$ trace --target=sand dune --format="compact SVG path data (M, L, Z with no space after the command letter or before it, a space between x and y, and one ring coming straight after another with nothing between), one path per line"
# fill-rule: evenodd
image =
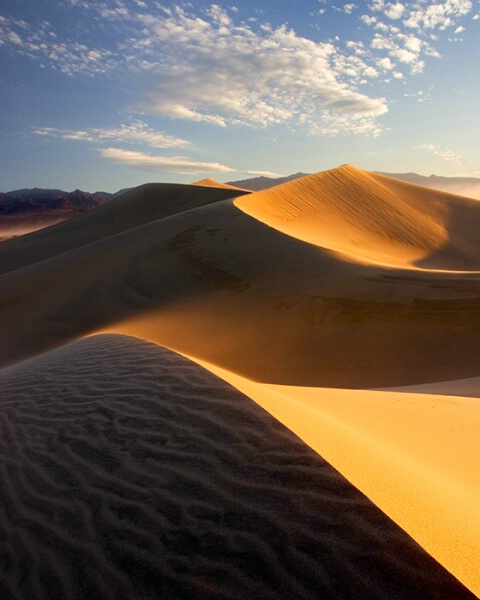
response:
M480 477L480 404L477 399L459 397L461 386L456 397L397 391L388 392L283 386L257 383L200 361L203 365L251 397L320 453L378 506L464 583L478 594L480 581L477 566L480 561Z
M357 261L362 259L396 266L415 266L438 269L480 270L480 245L477 232L480 226L480 204L475 200L458 197L360 170L348 165L336 169L312 175L236 200L235 204L243 211L270 226L299 239L343 253Z
M43 228L52 226L79 215L73 211L65 211L61 212L51 211L51 213L43 214L30 214L18 216L19 215L12 216L2 215L0 222L0 241L6 241L36 231Z
M0 246L1 365L21 368L25 359L42 360L41 354L86 335L103 332L133 335L183 353L226 378L263 405L350 479L470 589L480 594L478 516L478 410L474 400L457 396L451 406L443 395L427 396L420 391L370 392L366 389L431 384L480 376L480 203L431 190L344 166L239 198L232 199L232 190L198 186L143 186L120 198L113 213L100 208L81 218Z
M313 451L253 402L217 378L182 357L142 341L119 336L95 336L6 370L2 378L3 412L1 424L3 500L1 507L2 559L9 568L2 583L2 598L103 598L217 598L380 599L465 599L473 597L402 531Z
M20 244L15 239L0 248L0 273L23 267L33 262L40 261L73 249L169 216L233 196L228 188L205 188L176 184L146 184L130 190L115 199L93 211L58 226L35 232L22 239ZM249 192L237 190L235 195Z
M268 227L239 210L230 199L189 210L88 243L91 234L72 233L73 221L56 228L59 237L77 248L2 276L0 324L4 341L0 358L4 366L85 334L110 328L145 338L260 381L281 384L345 387L387 387L477 376L480 356L480 340L478 334L480 273L421 271L356 261L320 245L309 244ZM2 245L14 255L0 254L5 261L34 260L30 246L35 238L28 236ZM54 251L55 243L50 244L33 255ZM287 201L293 184L285 184ZM211 189L190 187L209 195Z
M219 182L211 178L205 178L195 182L190 185L213 188L220 188L225 189L245 192L249 192L249 190L228 184Z

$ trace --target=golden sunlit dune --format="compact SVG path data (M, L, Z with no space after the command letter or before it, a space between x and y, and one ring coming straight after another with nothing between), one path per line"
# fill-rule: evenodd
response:
M471 398L409 393L284 386L257 383L199 360L198 362L252 398L318 452L377 505L475 593L480 593L480 580L477 567L480 561L480 404L477 398Z
M248 190L224 183L219 182L211 178L204 178L204 179L194 182L190 185L213 188L221 188L225 189L246 192L250 192Z
M272 227L299 239L343 253L355 260L367 260L397 266L461 270L480 269L480 244L477 233L480 226L479 202L473 200L454 196L383 176L369 173L345 164L340 168L315 174L236 200L235 205L248 214Z
M453 399L427 386L480 377L480 202L423 188L345 166L244 196L227 188L160 184L138 188L87 215L0 246L1 364L16 370L26 359L39 360L46 352L82 337L105 332L135 336L175 350L206 366L258 402L333 465L474 593L479 594L480 523L479 500L480 413L477 399L462 397L462 386ZM421 386L403 391L378 391L401 386Z

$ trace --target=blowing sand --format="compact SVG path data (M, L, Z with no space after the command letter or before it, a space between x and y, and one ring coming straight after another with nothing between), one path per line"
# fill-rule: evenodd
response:
M76 569L94 569L70 534L55 538L42 533L31 513L43 510L42 524L56 511L44 505L46 484L53 496L75 479L69 498L78 504L84 549L104 565L88 591L98 585L97 597L118 597L105 580L119 578L127 596L147 571L153 579L138 597L167 597L457 598L473 596L453 577L480 595L479 466L480 417L478 399L462 396L463 382L480 377L480 203L371 174L346 166L245 196L234 190L206 186L145 185L85 216L0 245L0 311L2 383L15 400L5 405L7 487L8 546L24 558L36 538L36 557L45 545L45 564L57 565L54 585L68 596L73 581L89 580L70 565L61 570L56 547L80 557ZM270 466L267 447L259 445L261 460L245 450L232 450L220 431L269 439L265 431L254 435L258 406L224 384L222 402L241 408L229 422L194 388L170 361L199 370L145 340L184 354L236 386L304 440L293 439L309 457L323 457L375 503L375 525L364 525L366 506L354 515L336 505L330 487L308 475L292 482L287 478L298 471L282 426L282 466ZM148 442L142 458L155 469L146 484L171 500L167 508L149 504L153 493L137 490L136 441L156 439L168 424L151 415L165 408L180 439L168 456L172 477L162 480L157 450ZM216 545L231 509L204 509L221 488L228 502L252 493L246 504L257 519ZM32 597L45 597L42 568L11 558L5 575L9 592L22 598L19 581L26 581ZM382 510L406 531L402 544L421 545L431 556L429 566L393 547ZM107 487L122 490L123 498L134 498L134 523L110 513ZM177 522L184 519L174 550L167 550L161 534L146 535L151 523ZM297 546L290 536L296 510L309 510L317 493L328 505L305 517ZM214 427L202 435L192 431L192 412L176 414L180 399L203 406L195 415ZM250 483L255 472L268 481L265 518ZM110 389L114 410L100 410L82 425L88 405L105 406L104 385ZM73 449L53 444L58 426L48 422L64 423L66 437L74 438ZM40 475L42 461L54 464L61 451L67 453L50 475ZM341 529L338 519L370 536L366 542ZM199 502L208 534L190 508L167 512ZM21 513L23 538L12 535ZM194 462L204 448L216 457ZM309 534L319 548L303 551ZM215 558L196 558L210 545ZM261 528L270 517L279 529ZM163 378L167 372L177 382L168 387ZM21 469L11 467L10 456L17 456ZM352 487L342 480L342 494L350 494ZM222 483L212 483L210 469L218 474ZM71 459L79 479L65 466ZM120 560L112 548L125 547ZM192 587L197 572L201 587ZM356 555L350 561L346 546Z

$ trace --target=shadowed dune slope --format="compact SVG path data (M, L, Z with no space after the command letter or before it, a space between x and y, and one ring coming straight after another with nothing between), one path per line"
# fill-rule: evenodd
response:
M0 273L4 273L59 254L83 245L97 241L135 227L197 207L216 202L232 196L232 188L205 187L177 184L146 184L132 189L106 204L72 220L31 234L21 239L11 240L0 247ZM235 195L249 193L237 189Z
M354 260L366 260L398 266L420 266L428 268L462 270L480 268L480 202L363 171L348 165L339 168L298 179L235 201L237 207L270 226L299 239L344 253Z
M185 358L138 339L113 335L91 337L4 371L1 382L0 457L3 491L0 501L3 576L0 580L1 600L165 598L179 600L184 598L295 600L385 600L473 600L468 591L316 453L247 397Z

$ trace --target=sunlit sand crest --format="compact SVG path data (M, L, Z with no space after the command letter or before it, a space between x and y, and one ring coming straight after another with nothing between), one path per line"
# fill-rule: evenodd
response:
M215 366L196 360L203 366L224 379L252 398L324 457L422 545L426 550L478 595L480 591L480 578L477 567L480 560L480 481L477 475L480 470L480 401L476 398L394 392L292 387L257 383Z

